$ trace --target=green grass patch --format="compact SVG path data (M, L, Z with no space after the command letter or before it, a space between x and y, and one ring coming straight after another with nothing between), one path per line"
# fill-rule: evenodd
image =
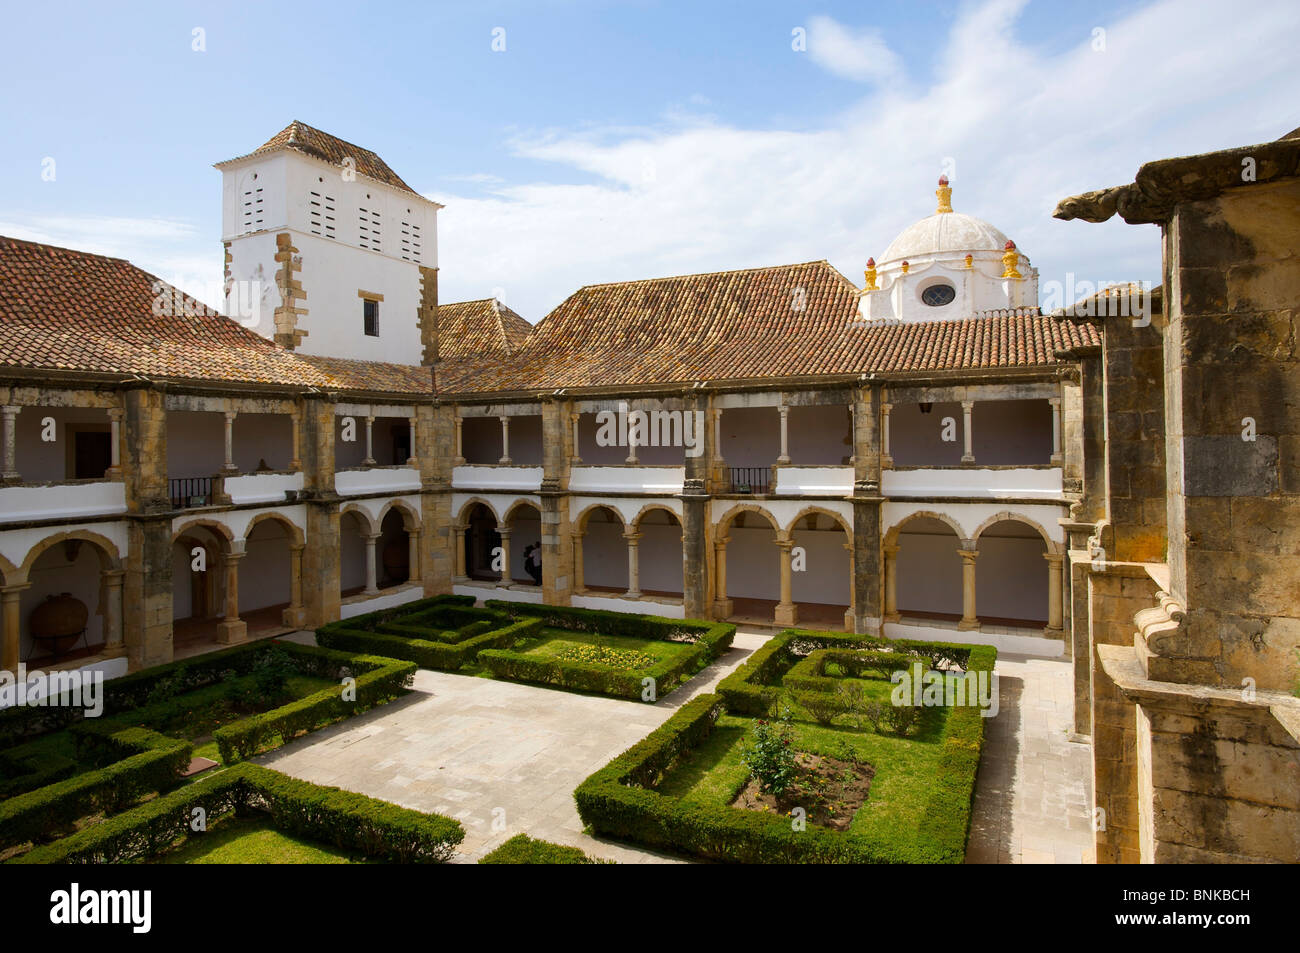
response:
M369 862L362 856L318 843L306 838L277 830L268 817L233 817L223 820L203 836L193 836L178 848L149 862L160 864L348 864Z

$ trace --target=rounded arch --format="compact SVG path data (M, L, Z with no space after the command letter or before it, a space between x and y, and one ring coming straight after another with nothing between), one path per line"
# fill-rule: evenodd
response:
M651 512L658 510L666 512L680 528L682 524L681 517L670 507L663 503L653 502L645 505L638 511L630 523L630 527L635 531L639 529L642 519Z
M530 500L521 498L514 501L509 505L502 516L499 521L500 525L507 527L511 526L517 512L522 508L528 508L537 513L540 519L541 509L539 505Z
M9 585L17 581L19 574L19 569L0 553L0 585Z
M457 513L457 523L463 525L468 521L468 513L472 510L474 506L480 504L487 508L499 525L501 521L501 515L491 501L486 498L478 496L474 496L466 500Z
M409 533L418 532L421 526L420 517L409 503L400 499L388 500L377 516L377 524L382 527L385 519L390 512L397 511L401 516L404 530Z
M305 535L301 529L284 515L273 511L259 514L252 519L245 528L242 540L247 541L251 536L253 531L258 524L270 520L281 524L284 528L292 546L301 546L305 544Z
M60 543L75 540L89 542L94 546L103 569L112 570L121 568L121 559L116 545L110 540L100 534L85 530L74 530L50 536L33 545L16 575L25 580L29 579L30 572L37 559L47 550Z
M596 503L588 506L581 511L575 522L580 533L585 534L590 517L597 510L607 510L617 519L610 522L616 521L626 529L627 524L621 512L608 504Z
M890 528L884 536L884 542L888 545L897 545L899 536L906 525L914 520L925 518L936 520L947 525L959 540L965 539L964 530L953 517L937 511L921 510L910 514Z
M980 524L972 535L972 541L977 546L980 538L984 531L999 523L1008 521L1021 523L1028 526L1040 535L1049 553L1061 553L1061 546L1053 540L1042 525L1029 517L1010 511L1004 511L989 517Z
M224 544L224 551L229 552L233 550L235 543L235 536L229 527L215 520L203 518L199 518L188 521L174 531L172 538L173 543L197 527L203 527L209 529L218 540Z
M366 509L355 501L344 506L340 511L340 518L345 515L352 514L356 516L361 526L367 534L373 535L379 532L378 524Z
M851 527L842 515L828 508L816 505L810 505L801 509L785 528L786 533L793 532L800 521L810 515L824 515L833 519L845 533L849 541L853 541L853 531Z
M729 509L717 523L716 529L719 535L725 535L730 528L735 518L742 512L755 512L761 515L768 523L774 532L780 533L784 532L778 519L762 506L752 503L739 503Z

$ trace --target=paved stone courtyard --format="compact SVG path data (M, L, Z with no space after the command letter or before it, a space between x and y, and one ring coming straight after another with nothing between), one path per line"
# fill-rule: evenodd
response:
M418 810L442 813L460 819L467 833L456 860L471 863L516 833L581 847L592 855L623 862L670 862L674 859L599 840L584 834L571 793L591 772L650 732L693 695L708 691L767 639L767 633L741 630L731 651L671 696L654 705L582 695L507 682L420 670L411 695L341 724L320 731L259 758L259 762L303 779L357 791ZM1071 712L1069 661L1008 657L998 662L1002 709L990 723L977 788L968 862L1078 862L1091 859L1087 787L1090 763L1087 746L1066 741ZM304 632L293 639L315 641Z

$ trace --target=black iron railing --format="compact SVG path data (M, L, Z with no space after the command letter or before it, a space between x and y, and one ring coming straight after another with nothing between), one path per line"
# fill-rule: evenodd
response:
M767 467L728 467L728 472L731 493L763 494L769 491L771 475L771 469Z
M169 480L169 490L172 506L178 509L191 508L211 505L213 501L213 477L195 477L193 478L177 478Z

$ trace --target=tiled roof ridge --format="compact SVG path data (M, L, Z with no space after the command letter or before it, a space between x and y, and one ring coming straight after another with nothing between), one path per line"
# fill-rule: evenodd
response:
M634 279L586 284L579 287L573 294L586 290L617 286L626 286L659 282L675 281L724 276L737 276L759 272L808 267L818 265L825 265L847 283L852 285L851 281L831 265L828 260L823 258L804 262L780 264L736 269L723 269L707 272L691 273L650 278Z
M11 242L49 251L59 252L83 258L94 258L112 262L132 263L128 259L116 256L82 250L35 240L19 238L14 236L0 235L0 242Z

